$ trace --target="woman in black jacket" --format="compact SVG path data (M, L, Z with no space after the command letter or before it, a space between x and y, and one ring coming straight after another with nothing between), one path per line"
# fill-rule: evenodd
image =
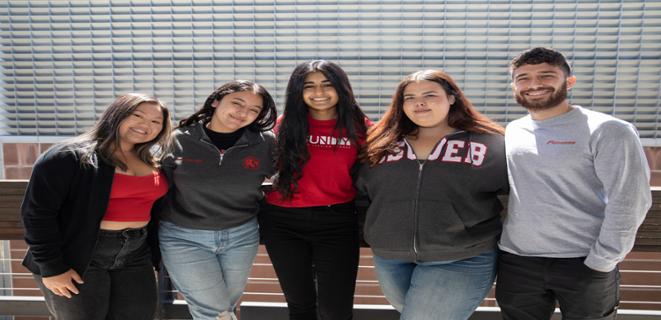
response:
M107 109L93 128L85 134L54 146L39 158L35 164L21 209L22 218L25 228L25 238L29 248L23 264L31 271L44 295L49 310L56 319L76 320L105 319L153 319L156 303L156 287L150 247L147 242L147 227L151 219L151 210L155 200L167 193L167 182L158 168L156 150L164 151L168 149L169 135L171 128L169 111L158 99L144 95L132 93L118 97Z

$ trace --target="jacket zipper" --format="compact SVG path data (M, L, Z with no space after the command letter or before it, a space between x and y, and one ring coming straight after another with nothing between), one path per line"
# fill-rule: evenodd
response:
M239 145L235 145L225 150L220 150L214 145L210 142L207 141L203 139L200 139L200 141L212 147L215 152L218 152L219 156L218 166L221 166L224 157L229 150L236 148L240 148L245 147L249 145L250 144L246 143Z
M413 246L413 250L416 262L418 259L418 249L417 245L418 245L417 239L418 229L418 209L420 193L421 183L424 166L426 162L426 158L423 162L418 161L419 166L415 197L413 206L414 220ZM463 132L465 132L462 130L446 135L443 139L445 139L450 136ZM436 144L435 148L438 146Z
M243 148L244 148L250 145L246 143L245 144L235 145L225 150L220 155L219 167L222 163L222 159L223 161L224 156L226 156L228 152L234 149Z
M418 232L418 210L420 191L422 176L423 171L425 162L421 162L423 163L418 163L419 165L418 177L417 181L415 198L414 203L414 224L413 245L413 249L416 262L418 259L417 236Z

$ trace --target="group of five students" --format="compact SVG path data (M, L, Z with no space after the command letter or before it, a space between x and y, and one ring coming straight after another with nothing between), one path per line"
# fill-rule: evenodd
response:
M184 295L194 319L237 319L234 310L245 287L261 235L288 304L290 319L351 320L359 256L360 232L355 197L360 193L368 203L363 237L372 249L379 283L388 301L401 313L401 319L467 319L490 291L500 262L507 283L499 278L497 295L506 319L548 319L557 300L573 319L612 319L617 308L619 275L615 266L631 248L633 236L649 206L649 174L635 130L628 123L567 104L566 92L575 81L560 52L537 47L520 54L512 63L513 88L517 101L529 110L533 128L520 128L533 136L532 145L505 145L504 129L477 111L453 79L441 70L424 70L407 75L397 87L388 110L376 125L359 108L346 73L335 63L318 59L297 65L288 82L283 115L276 119L275 102L264 87L249 81L230 81L211 93L200 110L182 121L170 136L169 111L159 100L136 93L117 97L90 132L56 146L41 156L35 165L22 208L29 250L23 263L34 273L52 315L58 319L152 319L155 308L156 294L152 265L162 260L176 288ZM543 122L577 113L586 114L588 125L572 124L574 130L585 129L581 142L570 136L548 136L548 143L533 140ZM516 268L536 263L525 258L542 259L543 270L573 259L586 269L561 269L561 284L536 282L553 278L534 270L526 280ZM520 224L506 220L513 230L500 244L502 206L497 196L510 192L510 217L525 216ZM538 149L557 172L520 171L519 164L535 160ZM623 154L610 161L598 150L613 150L622 136L627 143ZM553 162L557 153L572 153L581 166ZM552 202L538 198L530 205L523 194L539 188ZM603 161L628 172L626 177L613 177ZM583 190L580 183L568 184L582 170L590 171L579 176L591 190ZM274 183L264 196L263 182L269 177ZM579 290L570 294L560 289L573 283ZM545 223L552 225L554 235L544 236ZM587 208L572 199L588 200ZM589 300L596 292L607 295ZM579 228L570 226L579 218Z

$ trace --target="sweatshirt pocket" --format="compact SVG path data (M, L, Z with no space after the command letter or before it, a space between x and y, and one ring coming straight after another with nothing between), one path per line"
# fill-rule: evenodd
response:
M467 243L471 242L471 237L463 221L450 201L440 201L422 200L419 202L418 219L418 238L420 243L419 247L423 250L442 250L449 247L464 247Z
M380 207L372 206L368 209L365 224L365 241L373 248L392 251L410 251L413 247L413 238L415 221L412 213L413 205L413 201L407 200L402 201L395 201L385 202Z

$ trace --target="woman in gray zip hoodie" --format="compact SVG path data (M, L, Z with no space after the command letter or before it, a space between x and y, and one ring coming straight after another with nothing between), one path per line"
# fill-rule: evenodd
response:
M164 263L175 286L184 296L194 319L235 319L234 310L246 284L258 246L259 236L256 217L262 196L261 183L274 172L273 163L274 136L269 130L273 127L276 117L275 103L269 93L261 86L248 81L230 81L212 92L200 110L182 121L173 134L173 153L163 160L163 168L172 183L162 211L159 232L159 240Z
M502 127L480 114L473 106L450 76L439 70L425 70L408 75L398 86L389 109L378 124L368 133L366 162L361 169L356 184L369 200L364 237L373 250L378 279L386 298L402 314L400 319L467 319L491 289L496 271L496 243L501 231L500 212L503 208L496 195L507 191L508 185Z

